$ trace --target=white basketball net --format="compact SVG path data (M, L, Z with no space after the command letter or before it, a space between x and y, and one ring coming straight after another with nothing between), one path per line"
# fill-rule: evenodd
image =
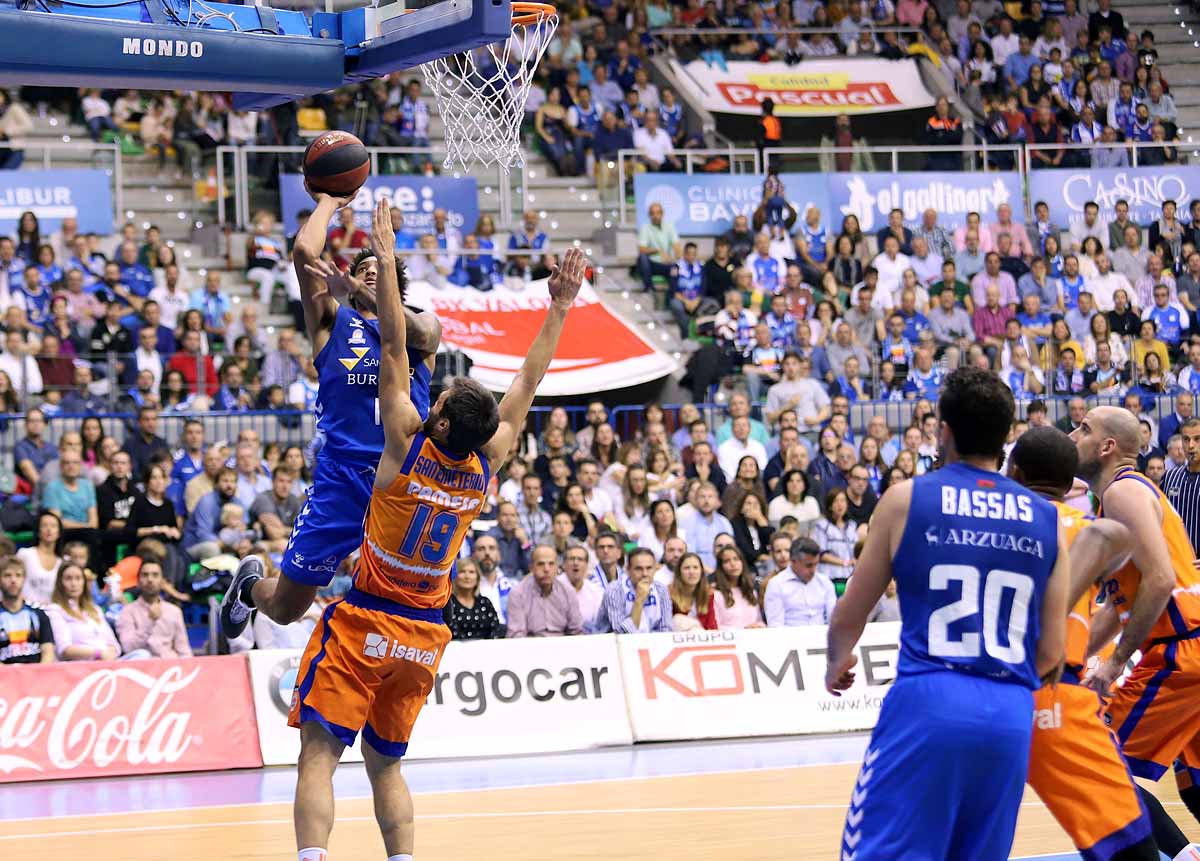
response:
M524 166L520 132L533 75L555 31L559 20L556 13L548 9L536 12L536 20L513 24L511 38L505 42L439 58L421 65L427 86L433 91L444 124L447 153L444 163L445 169L466 168L470 164L497 165L506 172L513 166Z

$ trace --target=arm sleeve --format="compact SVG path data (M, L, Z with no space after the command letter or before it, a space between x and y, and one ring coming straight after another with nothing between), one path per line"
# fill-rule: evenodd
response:
M573 635L582 634L584 630L584 622L578 600L576 600L575 596L567 593L567 605L565 633L568 635Z
M55 645L56 639L52 624L46 612L40 609L35 610L39 622L38 641L40 645L48 644Z
M784 608L780 592L780 587L776 585L772 589L773 584L769 583L764 596L764 614L767 627L781 627L785 624Z
M134 650L148 647L148 637L149 631L139 632L132 614L127 606L118 616L116 620L116 630L122 649L127 652Z
M506 621L507 627L506 638L522 638L527 636L526 614L528 602L525 589L517 587L509 595Z
M653 588L659 602L664 608L664 612L660 614L658 622L652 630L662 632L670 632L672 629L672 623L673 613L667 612L672 606L672 604L669 593L665 585L655 582ZM712 606L710 601L710 614L712 611Z
M73 644L68 624L62 613L56 612L54 613L47 613L51 626L52 634L56 650L56 656L61 658L65 650Z
M827 585L825 599L825 623L828 624L832 617L837 599L836 590L831 581L827 581Z
M179 657L192 657L193 653L182 616L182 611L180 611L174 622L174 650Z

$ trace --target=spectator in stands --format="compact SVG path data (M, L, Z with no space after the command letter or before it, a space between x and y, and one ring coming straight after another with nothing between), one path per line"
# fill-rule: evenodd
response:
M0 355L0 371L6 373L18 392L19 400L27 403L31 395L41 394L44 384L38 364L32 354L33 345L26 342L22 333L17 330L9 330L5 336L5 350Z
M816 571L821 551L817 543L809 538L800 538L793 542L790 551L790 565L771 578L766 587L763 604L766 624L770 627L797 626L828 623L837 599L832 581Z
M226 504L237 501L238 485L238 474L233 468L221 467L217 475L213 490L199 499L185 524L183 542L184 548L193 561L199 561L221 553L221 543L218 536L221 526L221 510Z
M1085 389L1092 394L1116 394L1119 388L1128 382L1128 376L1122 367L1113 363L1111 346L1106 342L1096 344L1096 361L1085 369L1083 382Z
M681 536L688 547L693 548L700 556L708 571L715 567L715 558L711 549L716 536L725 533L732 534L733 528L728 519L719 512L720 501L717 489L710 481L700 484L696 494L695 513L685 522L681 521Z
M27 112L20 103L12 101L7 91L0 91L0 170L15 170L21 167L24 157L24 151L11 145L11 141L25 137L33 128L33 123Z
M955 302L955 291L953 286L943 283L937 302L931 309L928 316L929 328L939 352L944 351L946 347L955 346L961 351L965 352L974 340L974 333L970 317L964 308Z
M592 633L597 615L603 602L604 587L587 576L589 559L586 547L572 539L568 539L568 544L563 554L562 572L558 576L558 581L568 587L578 605L584 633Z
M899 240L893 235L883 237L881 253L873 259L872 265L878 274L878 291L882 294L884 307L890 308L895 307L898 291L904 271L911 267L910 258L901 252Z
M56 653L58 660L112 660L121 655L121 648L113 631L92 599L84 569L72 562L61 565L56 578L52 599L47 609L54 635Z
M214 396L219 388L219 378L211 355L202 353L201 348L202 344L201 333L195 330L185 330L179 340L180 350L172 356L168 363L168 373L164 381L164 385L169 381L170 375L169 371L177 371L182 375L188 386L189 391L194 395Z
M48 482L43 493L43 503L46 509L61 519L63 527L69 530L94 530L98 528L97 502L94 484L82 477L82 461L78 451L72 450L59 453L59 477Z
M57 448L43 437L47 428L45 415L41 409L32 408L25 415L25 436L15 444L13 454L17 474L26 481L31 489L37 486L42 469L57 456Z
M657 110L646 110L644 124L633 132L634 147L639 150L642 163L651 171L666 172L680 171L684 167L681 161L675 154L674 145L668 133L661 128Z
M148 299L161 307L161 325L172 331L172 345L174 341L174 330L183 314L190 306L190 297L184 288L180 268L172 262L163 268L163 283L151 290ZM143 314L146 310L146 305L143 305Z
M678 275L677 267L671 262L680 259L681 251L679 237L673 224L664 224L662 206L658 203L652 203L648 209L649 220L639 229L637 269L646 291L654 290L653 278L656 276L665 277L671 284Z
M898 253L908 256L912 253L912 246L913 232L904 225L904 214L902 209L894 208L889 211L887 224L876 233L877 247L883 250L887 237L892 236L898 241Z
M940 151L935 148L956 147L961 146L963 139L962 121L952 115L949 100L944 97L939 97L935 105L934 115L929 118L924 128L924 143L932 149L926 159L926 170L957 171L962 170L962 153L951 151Z
M450 598L443 612L444 621L455 640L493 639L503 635L503 626L490 599L479 592L480 577L476 563L470 558L458 560Z
M475 539L472 556L479 575L479 592L490 600L501 623L505 623L509 596L516 583L516 579L510 579L500 566L500 553L498 545L494 538L485 534Z
M214 348L218 348L225 343L225 336L228 326L233 320L232 307L228 298L222 289L220 272L216 270L208 270L203 287L193 292L190 299L190 307L202 313L204 330Z
M65 415L84 415L100 413L105 411L106 404L103 398L92 393L91 389L93 378L91 366L83 363L75 364L73 381L75 388L65 393L60 403L60 412Z
M980 245L980 236L978 230L974 228L969 228L964 235L963 248L956 253L953 262L955 266L955 277L970 280L978 273L984 270L986 262L986 256ZM942 278L946 278L945 271Z
M517 577L522 577L529 572L531 563L530 552L532 543L528 535L521 526L517 507L512 502L501 502L497 509L497 525L485 533L495 539L499 547L501 568L506 572Z
M531 553L530 575L517 584L509 594L507 613L507 637L511 638L573 635L583 633L584 625L576 590L558 578L557 552L552 545L538 545Z
M812 365L811 359L790 353L784 356L782 367L783 379L768 390L764 416L770 425L776 425L784 411L795 410L801 429L806 432L812 432L828 419L831 413L830 398L821 383L811 377Z
M56 653L51 621L44 610L27 602L23 596L26 574L24 566L18 558L7 558L0 567L0 643L0 664L35 663L54 662Z
M990 360L995 363L1001 346L1007 321L1013 317L1013 310L1007 305L1002 305L1000 301L1000 287L993 283L986 286L983 303L977 306L973 319L973 325L977 341L981 343Z
M633 139L631 130L621 125L611 106L600 103L600 93L597 82L591 85L594 96L605 110L599 128L595 131L592 143L594 151L597 186L603 191L608 189L616 183L618 175L616 162L620 150L634 148Z
M164 438L159 435L159 412L154 406L144 406L138 409L136 429L125 440L125 449L131 457L135 474L143 472L153 458L156 452L169 451L169 447Z
M652 552L643 548L636 548L629 556L626 579L609 583L605 590L604 600L597 618L597 633L630 633L664 631L671 631L671 598L666 587L653 579L658 564Z
M676 563L671 581L667 584L672 606L672 630L682 632L704 629L713 631L718 627L710 588L700 557L694 553L684 553Z
M165 585L163 567L160 561L152 557L142 559L138 574L138 597L122 609L116 620L116 629L122 649L127 653L145 651L153 658L168 659L191 658L192 654L182 613L178 607L163 600L162 593Z
M262 537L263 546L271 553L281 553L286 548L294 523L306 501L293 490L294 475L288 467L278 465L272 473L270 490L259 492L248 510L249 520Z

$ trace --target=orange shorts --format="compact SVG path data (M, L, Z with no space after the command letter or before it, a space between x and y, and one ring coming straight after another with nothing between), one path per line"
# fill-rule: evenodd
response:
M1200 730L1200 638L1150 646L1143 654L1140 661L1121 686L1115 689L1105 718L1121 742L1123 752L1133 775L1157 781L1178 757L1187 765L1200 766L1200 746L1196 743Z
M1086 859L1105 859L1151 835L1151 827L1128 769L1118 749L1116 739L1100 718L1101 702L1094 691L1064 681L1055 687L1043 687L1034 693L1034 723L1027 780Z
M351 589L346 598L327 607L304 652L292 698L288 724L298 728L303 722L315 721L349 747L361 728L366 743L382 755L400 757L405 754L415 721L434 685L437 668L452 634L440 620L440 611L413 610ZM390 611L379 607L390 605Z

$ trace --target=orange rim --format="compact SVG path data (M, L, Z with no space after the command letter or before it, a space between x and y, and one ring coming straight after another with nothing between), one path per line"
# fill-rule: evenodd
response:
M529 25L557 14L556 7L550 4L534 2L511 2L512 25Z

